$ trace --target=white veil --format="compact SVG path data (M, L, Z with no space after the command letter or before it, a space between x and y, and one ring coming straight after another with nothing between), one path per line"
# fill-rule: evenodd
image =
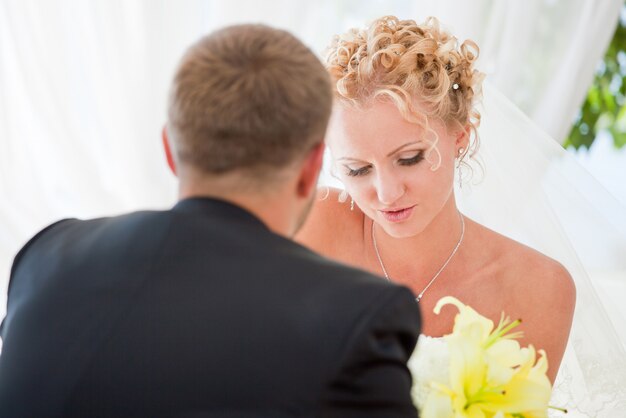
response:
M493 87L485 82L481 110L482 119L479 131L480 143L477 158L484 168L484 173L478 168L474 169L474 178L456 192L458 204L464 213L480 223L534 248L561 262L573 276L577 290L577 300L570 340L555 385L552 405L568 409L568 417L622 417L626 408L626 353L613 324L597 295L589 273L608 266L617 271L626 271L626 210L554 140L547 135Z
M554 140L547 135L496 89L485 82L483 88L482 104L478 107L482 117L479 132L480 144L475 161L470 163L472 174L465 170L461 174L469 179L456 192L458 205L464 214L490 228L538 250L562 263L574 278L577 290L577 301L569 343L554 388L552 405L568 409L568 418L589 417L612 418L622 416L626 410L626 352L597 294L589 272L608 266L617 271L626 271L626 210ZM321 180L330 183L327 174ZM554 416L562 416L561 412L554 412Z

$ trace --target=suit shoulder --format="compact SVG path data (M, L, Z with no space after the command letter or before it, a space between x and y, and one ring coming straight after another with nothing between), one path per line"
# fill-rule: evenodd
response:
M39 231L29 239L25 243L14 257L13 265L11 271L11 276L12 276L16 267L20 260L29 248L33 246L39 239L60 225L67 224L73 221L78 221L74 218L65 218L52 223L45 227Z
M378 276L357 267L351 266L335 259L331 258L301 242L284 239L288 245L296 250L292 254L291 262L300 273L299 275L305 277L309 276L314 277L319 281L324 282L328 281L332 284L337 281L356 285L370 285L378 289L381 289L398 286Z
M316 283L309 287L311 291L307 297L327 304L328 309L340 316L345 315L344 320L350 321L349 317L365 319L364 318L377 313L381 309L387 309L391 306L404 307L401 309L412 309L416 307L415 295L407 288L390 282L380 277L363 270L324 257L310 251L312 261L301 266L305 281Z
M85 245L89 245L99 242L106 245L109 240L113 246L116 239L134 234L139 238L146 240L163 229L159 224L167 225L162 216L158 221L153 217L158 214L163 214L168 212L148 211L134 212L117 216L96 218L84 220L73 218L64 219L48 226L38 233L25 244L17 255L13 265L13 271L24 256L47 256L52 249L67 251L79 250Z

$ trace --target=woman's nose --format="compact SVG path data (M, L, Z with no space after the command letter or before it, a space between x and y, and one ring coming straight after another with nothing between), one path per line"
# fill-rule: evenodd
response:
M379 202L387 206L391 206L401 198L404 194L406 189L403 181L399 176L395 176L391 173L380 173L379 171L376 181L376 191Z

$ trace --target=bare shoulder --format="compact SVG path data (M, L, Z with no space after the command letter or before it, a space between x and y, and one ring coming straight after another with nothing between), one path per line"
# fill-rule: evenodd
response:
M524 334L522 345L531 344L546 351L550 360L549 377L553 383L568 340L576 301L576 290L572 277L566 268L559 262L538 251L480 225L472 222L477 242L476 247L485 252L491 253L489 280L484 285L490 295L500 301L509 316L523 319L521 329ZM492 312L494 316L500 312Z
M573 306L575 299L575 286L571 274L561 263L538 251L509 238L501 236L501 247L506 253L503 258L511 274L504 275L516 281L520 289L530 293L537 300L550 300L553 304L557 302L554 298L558 297L564 304Z
M556 293L562 294L573 301L575 294L575 287L571 276L567 269L559 262L536 250L472 221L472 227L475 231L477 238L476 242L481 251L486 250L492 254L490 258L498 271L498 276L506 279L512 287L520 291L530 292L536 297L552 295Z
M335 258L341 258L341 253L345 248L362 245L363 237L364 214L355 206L351 209L350 201L340 202L341 191L333 188L324 187L319 189L310 213L304 224L297 234L295 240L321 254Z

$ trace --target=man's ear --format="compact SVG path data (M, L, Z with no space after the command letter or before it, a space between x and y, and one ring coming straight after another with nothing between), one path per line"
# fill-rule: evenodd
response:
M167 131L167 127L165 124L162 130L162 142L167 162L170 169L175 176L177 175L177 170L175 161L173 155L172 148L171 148Z
M308 198L312 192L316 189L318 177L322 167L325 147L325 143L321 142L312 148L306 156L301 167L299 178L297 184L297 193L299 197Z

